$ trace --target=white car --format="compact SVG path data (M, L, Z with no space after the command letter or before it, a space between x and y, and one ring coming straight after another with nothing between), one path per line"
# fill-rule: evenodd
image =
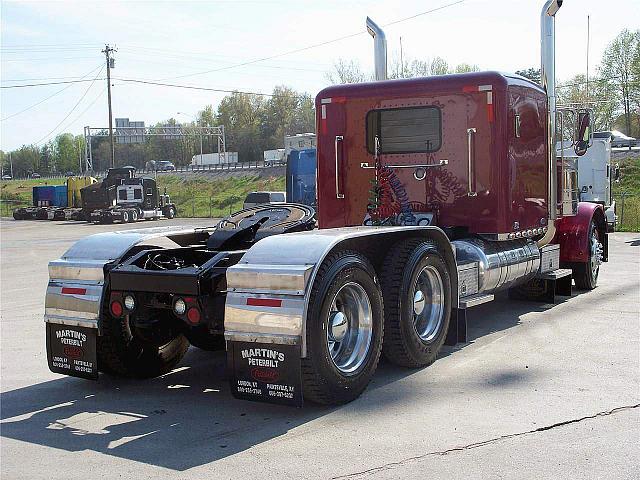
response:
M265 204L274 204L285 203L285 192L280 192L260 191L258 192L252 192L247 195L244 201L243 205L243 209Z

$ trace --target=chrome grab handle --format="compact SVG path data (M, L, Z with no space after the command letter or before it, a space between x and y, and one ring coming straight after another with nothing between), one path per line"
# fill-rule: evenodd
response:
M393 168L424 168L439 167L443 166L448 165L448 160L444 159L437 163L429 164L416 164L394 165L385 165L386 167ZM361 162L360 167L364 169L372 169L376 168L375 165L372 165L367 162Z
M468 196L477 196L477 193L473 191L473 170L472 166L473 161L472 154L472 137L476 132L476 128L468 128L467 131L468 155Z
M340 174L339 167L338 142L342 142L345 138L341 135L335 136L335 175L336 197L338 199L344 199L344 194L340 192Z

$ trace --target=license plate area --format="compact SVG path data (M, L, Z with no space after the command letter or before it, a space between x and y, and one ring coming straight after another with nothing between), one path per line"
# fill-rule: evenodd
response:
M97 359L97 329L85 327L46 323L46 340L48 364L51 371L55 373L95 380L98 378Z
M231 371L230 381L231 391L235 398L283 405L302 407L303 401L301 379L301 350L299 345L285 345L230 341L227 348L228 360Z

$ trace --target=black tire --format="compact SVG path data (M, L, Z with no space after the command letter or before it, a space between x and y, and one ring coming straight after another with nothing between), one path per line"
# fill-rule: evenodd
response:
M397 243L388 253L382 266L381 282L384 301L385 337L383 347L383 353L388 360L397 365L414 368L425 367L434 362L444 342L449 327L452 297L450 276L444 260L434 244L417 239ZM423 270L436 279L439 274L442 289L440 294L443 301L435 305L444 305L439 308L430 303L428 313L435 307L434 318L439 318L430 330L425 330L423 339L419 334L414 319L414 298L417 279ZM427 308L428 297L423 296L423 308Z
M594 259L594 254L592 246L593 237L595 236L599 243L600 236L597 226L592 219L589 229L588 246L588 259L586 263L576 263L572 265L573 275L577 290L591 290L596 289L599 271L599 263L594 272L592 268L592 262Z
M133 210L132 209L131 214L130 222L133 223L137 222L138 218L138 214L137 210Z
M142 339L131 330L128 317L120 318L115 318L105 312L102 328L104 333L98 337L97 347L98 353L98 366L101 371L118 376L138 378L153 378L169 372L178 364L188 350L189 342L182 333L169 334L167 339L160 345Z
M122 213L122 223L129 223L130 215L129 211L127 210L123 210Z
M367 259L357 252L345 250L330 255L319 268L310 296L306 333L307 355L302 361L303 394L305 399L322 404L342 404L354 400L365 390L376 369L381 351L383 334L383 310L382 295L373 268ZM335 297L346 284L355 285L365 294L369 303L371 317L370 340L367 351L362 357L361 364L351 372L344 374L335 364L329 351L328 326L330 310Z
M224 335L218 334L214 335L204 331L192 329L185 332L185 334L191 345L206 351L216 351L225 350L225 342Z
M167 210L167 215L166 215L168 219L173 219L175 216L175 211L173 207L169 207L168 212Z

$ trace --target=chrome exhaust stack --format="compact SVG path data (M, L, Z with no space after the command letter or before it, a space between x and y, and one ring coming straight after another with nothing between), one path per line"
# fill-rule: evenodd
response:
M541 77L542 87L546 90L548 101L548 166L548 231L544 238L538 242L540 246L549 243L555 234L555 228L554 223L558 216L557 205L557 183L558 179L556 157L556 92L555 69L555 16L562 5L563 0L546 0L541 12Z
M374 59L375 77L376 81L387 80L387 49L386 38L384 32L374 21L367 17L366 22L367 31L374 38Z

